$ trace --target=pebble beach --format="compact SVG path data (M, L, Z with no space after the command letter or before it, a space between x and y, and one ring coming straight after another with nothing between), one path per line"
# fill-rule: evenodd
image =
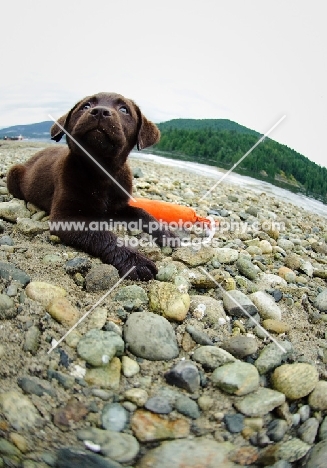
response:
M192 207L200 217L212 216L218 226L210 242L204 243L208 232L191 230L185 247L173 248L142 244L140 251L157 263L157 279L147 282L120 281L116 269L85 253L62 244L58 238L50 235L47 214L30 204L12 197L6 188L6 174L11 165L24 161L48 144L37 142L5 142L0 142L0 467L35 468L120 468L235 468L239 467L324 468L327 456L327 223L325 218L264 192L259 194L246 187L229 184L227 178L206 196L215 182L210 178L133 157L130 162L134 175L134 196L166 201ZM123 233L135 246L148 235L133 229ZM86 318L61 341L62 337L86 314Z

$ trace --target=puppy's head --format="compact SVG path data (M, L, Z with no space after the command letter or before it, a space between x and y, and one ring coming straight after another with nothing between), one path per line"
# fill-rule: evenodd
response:
M66 132L69 148L76 153L81 153L82 148L98 158L106 161L110 165L122 164L135 145L139 150L152 145L159 141L160 135L159 129L142 114L138 106L132 101L118 94L112 93L101 93L85 98L77 103L69 112L58 119L51 129L52 140L59 141Z

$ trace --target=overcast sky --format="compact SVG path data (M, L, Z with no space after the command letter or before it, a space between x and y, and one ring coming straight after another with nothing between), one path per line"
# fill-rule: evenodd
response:
M1 52L0 94L1 102L0 127L49 120L48 113L58 118L83 97L101 91L117 92L135 100L147 117L157 122L175 118L227 118L262 133L267 132L283 115L287 117L271 132L270 137L287 145L321 165L326 165L327 102L326 97L327 76L326 53L327 36L325 4L322 0L161 0L55 0L12 0L2 3L0 36Z

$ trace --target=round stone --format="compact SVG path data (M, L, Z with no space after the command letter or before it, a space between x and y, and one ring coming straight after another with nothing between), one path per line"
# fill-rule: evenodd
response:
M272 375L272 379L273 387L280 392L286 395L285 396L291 400L295 400L308 395L314 389L318 382L318 373L315 367L306 363L295 363L293 364L285 364L276 368Z
M228 363L235 362L236 358L223 349L219 348L215 346L199 346L194 352L192 357L195 361L200 363L205 369L213 370L223 365Z
M309 396L308 402L311 407L316 410L323 411L327 410L327 381L319 381L315 387L313 391Z
M327 454L327 439L323 440L317 444L313 447L306 462L305 468L325 468L326 466Z
M314 301L314 305L319 311L323 312L327 312L327 289L325 289L320 293L318 295Z
M41 303L44 307L48 307L54 299L61 297L66 296L67 292L63 288L44 282L33 281L28 284L25 290L27 296L31 299Z
M164 317L148 312L135 312L128 317L124 329L124 335L126 343L133 354L139 357L150 360L166 360L172 359L178 356L179 350L174 330L171 324Z
M129 418L128 413L123 406L118 403L110 403L105 405L102 411L101 419L103 428L109 430L113 431L118 432L122 431L125 427L127 423Z
M216 251L215 255L215 259L219 261L220 263L227 264L233 263L238 260L239 255L238 251L236 249L228 248L217 248Z
M258 389L259 385L259 374L255 366L251 364L238 361L219 367L212 373L212 380L214 384L227 393L239 396L245 395Z
M86 288L87 292L93 292L105 290L108 290L114 286L119 280L119 275L117 269L111 265L105 264L101 264L93 267L91 269L87 274L85 278Z
M7 319L14 318L17 314L18 313L16 307L15 307L13 299L8 296L8 295L4 294L0 294L0 320L3 319Z
M221 348L225 349L228 352L237 358L241 359L245 357L253 354L257 352L258 348L257 342L254 338L242 335L238 335L232 337L221 344Z
M124 342L120 336L113 332L109 331L104 331L96 329L92 329L81 338L77 346L77 352L84 360L93 366L101 366L110 362L115 355L120 356L124 351Z
M152 311L161 315L170 320L179 321L183 321L185 318L190 306L190 297L188 293L181 293L174 284L156 281L151 286L149 292L149 306Z
M72 327L79 319L79 312L69 301L66 297L59 297L54 299L47 308L47 310L52 317L54 319L58 322L68 327Z
M136 361L132 359L127 356L123 356L122 359L122 371L124 376L128 378L133 376L139 373L140 369L139 365Z
M226 443L219 443L213 440L199 437L193 440L183 439L163 442L159 447L149 450L139 463L137 468L165 468L170 467L179 468L183 467L192 468L218 468L216 467L233 468L237 466L229 460L230 448Z
M262 291L258 291L251 294L250 298L259 311L260 316L264 319L270 319L281 320L281 309L276 303L272 296Z

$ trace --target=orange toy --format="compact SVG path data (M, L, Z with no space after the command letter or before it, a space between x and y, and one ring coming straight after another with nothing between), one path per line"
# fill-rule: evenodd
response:
M213 220L208 218L198 216L193 208L179 205L162 201L146 199L147 198L137 198L134 202L131 198L128 205L132 206L142 208L159 221L170 224L174 223L178 223L183 225L187 224L189 225L197 223L202 223L209 227L212 223Z

